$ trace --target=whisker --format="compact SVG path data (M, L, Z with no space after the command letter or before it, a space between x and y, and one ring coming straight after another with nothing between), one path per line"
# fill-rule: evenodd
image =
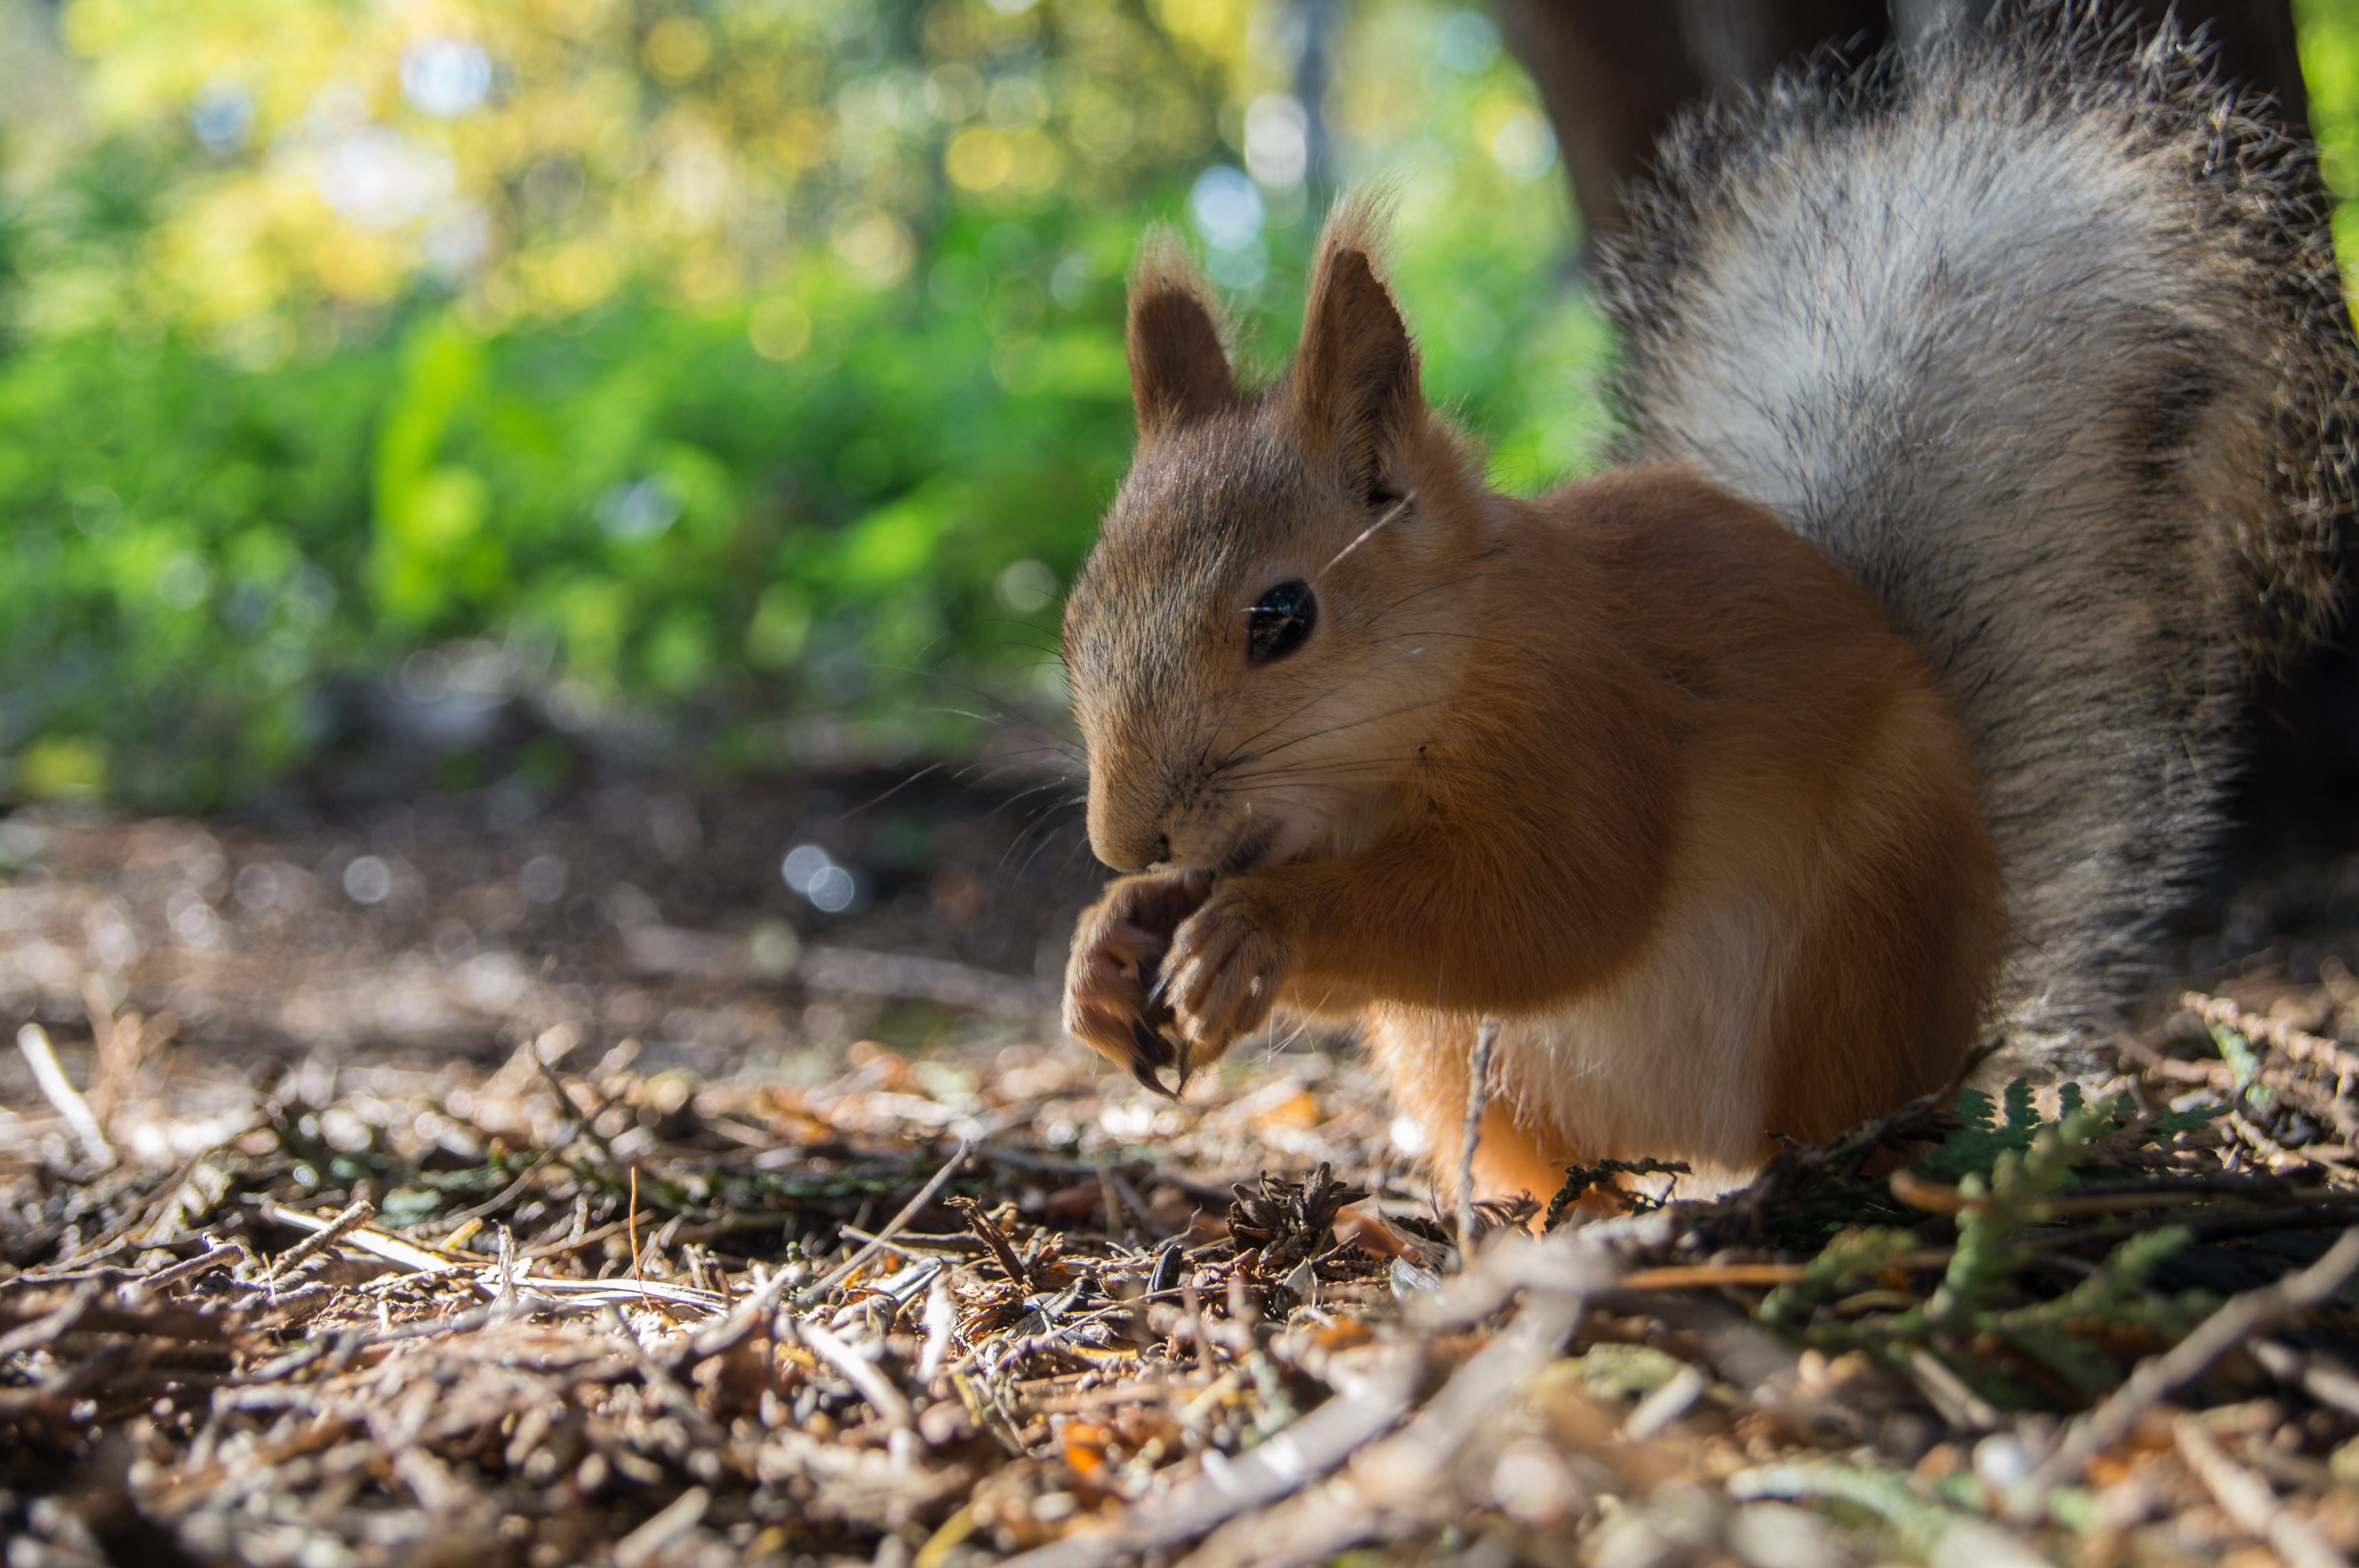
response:
M1327 762L1293 764L1222 781L1213 788L1222 795L1235 796L1255 789L1267 790L1293 780L1332 780L1362 775L1380 777L1414 768L1449 778L1479 779L1488 782L1510 781L1546 788L1555 776L1529 768L1504 768L1497 765L1439 759L1406 752Z
M946 705L937 705L916 710L920 713L966 717L997 727L1004 727L1006 722L995 714Z
M1419 757L1413 752L1378 754L1368 757L1289 764L1221 783L1223 790L1233 793L1250 784L1264 787L1290 779L1309 779L1324 775L1348 775L1357 770L1380 771L1414 768L1448 778L1474 778L1489 780L1511 779L1544 785L1556 776L1530 767L1506 767L1499 764Z
M944 769L945 764L938 762L927 766L899 781L871 800L842 813L842 819L848 820L878 805L929 775Z
M995 869L1019 880L1036 855L1054 835L1051 824L1058 811L1075 803L1071 800L1052 802L1038 812L1010 842ZM1008 871L1008 862L1028 840L1036 841L1032 854L1011 875Z
M1398 641L1460 641L1519 649L1525 645L1476 633L1447 631L1429 628L1412 632L1396 632L1367 638L1371 644L1379 646Z
M1042 643L1053 645L1059 640L1057 631L1014 616L1000 615L970 618L944 627L917 650L921 654L928 653L947 640L964 637L981 627L1012 627L1041 642L1011 638L996 643L969 643L961 645L967 648L988 647L1021 647L1036 652L1053 653L1053 646L1044 647Z
M962 780L977 786L994 781L1003 775L1022 768L1036 768L1042 765L1037 759L1053 756L1077 765L1077 771L1059 774L1061 779L1079 779L1086 777L1086 760L1063 746L1042 746L1011 749L992 757L978 759L959 771ZM984 768L988 763L990 770L976 778L976 770Z
M908 666L881 665L873 667L880 670L914 676L958 691L1008 717L999 718L970 713L965 715L998 724L1017 724L1038 730L1044 735L1061 739L1049 724L1023 712L1004 697L966 681L955 679L939 670ZM947 709L942 711L960 713L963 710Z
M1054 779L1044 782L1008 797L991 808L984 815L985 820L996 815L1001 811L1043 791L1060 789L1066 786L1070 781L1062 779Z
M1065 743L1055 743L1007 749L995 756L979 758L969 766L969 771L989 766L990 771L984 777L984 782L1022 766L1041 767L1038 759L1047 757L1058 757L1074 765L1074 771L1061 777L1086 778L1086 757Z
M1322 736L1380 722L1443 704L1443 699L1434 699L1332 725L1313 729L1266 747L1258 752L1238 756L1223 764L1215 777L1236 767L1264 760L1291 747Z
M1357 683L1407 663L1412 654L1381 660L1311 696L1255 732L1234 743L1236 749L1224 766L1262 755L1267 752L1247 754L1243 749L1309 710L1335 697ZM1385 642L1410 640L1417 634L1397 633L1377 640ZM1454 634L1472 637L1475 634Z
M1264 1058L1263 1065L1266 1069L1274 1062L1276 1057L1309 1032L1310 1025L1308 1018L1297 1020L1294 1028L1282 1038L1273 1037L1272 1041Z
M1055 838L1059 830L1051 829L1041 833L1032 851L1014 874L1016 878L1019 880L1027 873L1032 864ZM1075 850L1069 852L1067 863L1070 866L1072 858L1078 848L1087 844L1084 836L1077 840ZM1042 820L1046 822L1048 813L1044 813Z
M1429 593L1478 581L1493 575L1489 571L1468 572L1461 577L1425 584L1378 610L1369 618L1373 622Z
M1339 694L1359 681L1391 666L1380 664L1349 677L1326 690L1305 700L1294 709L1281 715L1258 730L1244 737L1235 744L1240 748L1250 746L1256 740L1278 729L1293 718Z

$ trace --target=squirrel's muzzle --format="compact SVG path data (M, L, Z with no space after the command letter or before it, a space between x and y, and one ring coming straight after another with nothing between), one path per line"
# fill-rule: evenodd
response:
M1090 802L1088 835L1092 849L1099 860L1113 869L1127 873L1143 872L1168 860L1170 852L1169 842L1158 815L1151 817L1141 811L1121 811L1110 802L1103 804L1094 789Z

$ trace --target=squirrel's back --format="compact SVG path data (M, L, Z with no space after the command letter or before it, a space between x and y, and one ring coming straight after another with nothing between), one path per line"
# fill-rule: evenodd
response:
M1682 462L1776 512L1830 552L1933 659L1973 742L2018 936L1999 1020L2017 1042L2058 1045L2102 1029L2211 847L2239 752L2240 699L2253 670L2322 631L2335 608L2334 529L2350 506L2354 352L2310 156L2203 75L2200 53L2171 30L2141 43L2067 5L1997 37L1954 33L1853 74L1803 73L1691 119L1669 142L1632 235L1606 263L1609 294L1625 335L1625 459Z

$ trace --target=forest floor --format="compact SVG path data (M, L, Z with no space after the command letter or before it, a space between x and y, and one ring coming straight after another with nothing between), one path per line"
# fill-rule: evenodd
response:
M1441 1209L1414 1165L1418 1140L1334 1041L1274 1037L1171 1104L1057 1040L1053 1003L1066 931L1096 878L1073 838L962 789L853 779L757 795L615 786L549 808L492 790L254 825L18 814L0 822L0 1012L24 1028L0 1059L0 1527L9 1568L38 1563L824 1563L972 1568L995 1561L1295 1568L1337 1560L1641 1564L2342 1563L2359 1542L2359 1249L2335 1234L2359 1223L2359 861L2320 860L2256 882L2183 957L2196 998L2160 1000L2125 1044L2125 1073L2079 1094L1943 1094L1821 1149L1794 1149L1746 1191L1712 1203L1605 1171L1538 1236L1524 1211Z

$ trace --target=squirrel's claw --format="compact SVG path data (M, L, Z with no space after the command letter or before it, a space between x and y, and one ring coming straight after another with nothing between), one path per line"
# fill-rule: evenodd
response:
M1176 1088L1167 1086L1160 1079L1159 1069L1176 1062L1174 1048L1143 1020L1135 1018L1131 1022L1133 1048L1128 1063L1132 1074L1137 1082L1156 1094L1176 1101L1180 1096ZM1180 1085L1185 1086L1185 1070L1182 1064L1180 1075Z
M1165 1097L1177 1099L1189 1076L1189 1049L1169 999L1162 963L1173 931L1204 899L1211 880L1201 873L1174 876L1140 876L1120 879L1081 918L1068 966L1063 1020L1071 1033L1125 1069L1142 1085ZM1166 1084L1160 1070L1177 1068L1176 1084Z

